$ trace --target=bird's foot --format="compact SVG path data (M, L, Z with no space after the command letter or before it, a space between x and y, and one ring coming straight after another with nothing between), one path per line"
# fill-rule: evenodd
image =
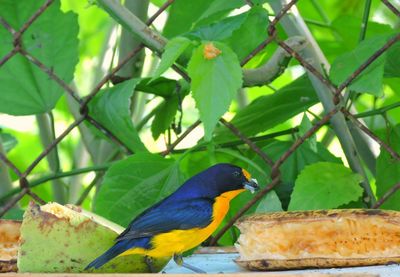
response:
M152 273L157 273L157 271L154 266L153 260L150 256L146 256L145 255L144 260L148 268L148 270Z
M174 254L174 260L177 265L180 266L184 267L196 273L203 274L207 273L206 272L196 267L186 263L183 260L182 255L176 254Z

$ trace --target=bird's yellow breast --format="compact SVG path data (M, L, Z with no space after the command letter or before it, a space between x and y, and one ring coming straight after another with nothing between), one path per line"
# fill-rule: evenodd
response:
M222 194L216 198L213 207L212 221L209 225L203 228L197 228L186 230L176 230L166 233L155 235L151 241L153 248L148 250L147 249L137 248L131 249L121 254L122 255L140 254L155 257L166 257L174 255L176 253L181 253L197 246L207 239L218 227L229 210L230 201L239 194L245 190L240 188L239 190L231 191Z

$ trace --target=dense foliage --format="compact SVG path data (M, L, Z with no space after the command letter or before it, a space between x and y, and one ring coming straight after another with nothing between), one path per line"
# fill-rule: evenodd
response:
M58 82L28 57L35 57L53 74L69 85L82 97L89 95L105 75L142 41L151 51L142 51L112 77L88 103L88 115L110 132L114 139L86 120L66 136L27 177L33 191L46 201L78 204L124 226L146 208L170 193L186 179L215 163L227 162L239 165L250 171L263 187L271 181L271 167L219 120L222 116L273 160L277 160L333 107L332 95L307 74L304 68L273 41L253 56L249 54L271 35L268 31L275 14L280 11L281 1L205 0L176 0L149 28L161 36L153 40L146 30L121 15L129 10L144 22L164 3L159 0L126 0L125 7L112 0L85 1L77 0L56 0L22 34L21 45L29 55L17 53L0 67L0 150L22 171L80 115L80 106ZM289 155L280 167L281 182L248 211L254 212L370 206L400 180L400 162L343 117L327 123ZM384 45L399 34L400 20L380 1L341 1L299 0L295 7L298 11L282 18L276 26L277 37L289 45L334 85L339 86ZM396 42L365 69L358 77L351 81L343 95L342 104L375 134L399 154L400 146L400 43ZM30 0L1 0L0 16L17 31L43 5L44 1ZM0 200L3 205L21 190L17 184L18 176L1 162L0 187ZM0 58L5 57L15 47L13 36L2 23L0 27ZM30 198L26 196L4 216L19 219ZM234 200L227 220L253 197L246 193ZM174 149L170 149L171 143L199 119L202 123ZM396 192L382 207L400 210L400 192ZM232 244L238 234L233 230L227 233L219 243Z

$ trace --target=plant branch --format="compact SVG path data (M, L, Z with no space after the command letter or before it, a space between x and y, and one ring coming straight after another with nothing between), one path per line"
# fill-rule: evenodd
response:
M396 103L391 104L380 108L365 112L353 115L356 118L362 118L377 115L382 115L391 110L396 108L400 107L400 102L396 102Z
M104 171L108 169L111 165L113 163L107 163L109 164L105 164L87 167L83 168L75 169L70 171L62 172L58 172L47 175L31 181L28 186L28 188L32 188L42 184L46 182L62 178L67 177L78 175L94 171L96 172L99 171ZM5 195L0 198L0 202L4 202L3 201L20 192L23 188L19 187L11 190Z
M148 47L155 52L162 53L163 49L167 42L167 40L155 31L150 28L142 21L119 3L119 1L115 0L98 0L97 3L112 17L120 24L135 35Z
M373 207L374 208L378 208L390 197L400 189L400 183L398 183L391 188L377 201Z
M270 83L282 74L286 68L292 56L281 47L278 48L269 60L264 64L260 67L253 69L244 69L243 72L244 87L259 86L265 85ZM295 36L287 39L283 42L289 46L296 52L300 51L306 47L307 42L305 38L300 36Z
M331 111L336 107L332 95L333 90L329 83L323 77L323 65L327 71L330 66L317 43L297 10L295 12L282 18L281 23L286 32L290 36L303 36L308 40L309 44L303 51L303 55L296 57L304 62L306 60L317 72L308 71L308 75L317 94L326 111ZM371 206L375 203L375 198L369 183L361 161L359 157L355 142L349 130L344 117L342 113L336 113L331 119L333 127L351 168L362 176L364 180L362 184L365 192L368 197L368 201ZM283 9L281 0L272 0L270 3L276 14ZM311 68L307 67L307 71Z
M168 40L156 31L151 29L136 16L125 7L120 4L115 0L99 0L100 6L104 9L119 23L140 39L148 47L159 54L163 52L166 44ZM291 55L284 54L284 51L279 47L272 60L256 70L244 70L244 82L245 86L251 86L252 82L256 85L261 85L270 83L274 77L276 78L288 62L289 56ZM299 50L303 49L305 47L303 38L297 36L288 40L288 44ZM274 39L271 35L265 42L261 43L259 47L242 62L243 65L261 49L262 49ZM173 66L174 70L179 70L179 67ZM91 98L89 96L86 101Z
M40 114L36 116L39 129L39 133L43 147L48 147L55 140L55 136L54 123L52 119L52 115L48 114ZM53 199L57 202L61 204L65 204L67 199L66 197L66 193L63 182L54 179L52 181ZM60 162L57 147L56 145L46 156L49 166L51 172L60 172Z

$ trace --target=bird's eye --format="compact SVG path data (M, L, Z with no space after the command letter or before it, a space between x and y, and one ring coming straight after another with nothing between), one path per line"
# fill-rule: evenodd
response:
M233 172L233 176L237 178L241 176L240 172L236 171L237 172Z

